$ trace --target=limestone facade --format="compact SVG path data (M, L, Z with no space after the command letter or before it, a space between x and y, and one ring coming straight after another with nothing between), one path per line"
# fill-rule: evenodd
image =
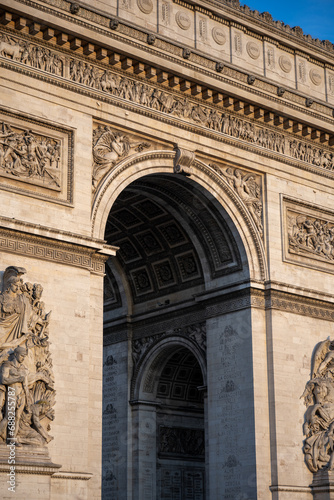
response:
M271 18L240 6L238 1L128 0L70 2L66 0L0 1L0 193L1 301L7 289L5 269L15 266L26 271L19 293L24 294L24 282L41 284L48 320L48 335L56 402L50 432L54 439L40 447L22 442L15 446L15 489L26 499L188 500L304 500L332 498L331 469L331 401L320 402L328 413L319 471L310 469L303 431L305 420L313 423L302 398L307 383L317 377L311 373L315 346L334 335L333 271L334 267L334 46L328 41L320 42ZM6 482L10 471L6 438L0 435L0 471L2 499L13 498ZM14 356L14 345L0 345L0 377ZM331 378L330 346L320 350L329 368L319 374ZM22 328L14 344L32 349ZM24 416L32 412L28 394L21 400ZM0 328L7 330L6 311L1 309ZM43 338L30 324L27 336ZM42 412L38 414L42 427L47 424ZM316 400L308 403L316 413ZM0 416L6 418L5 404Z

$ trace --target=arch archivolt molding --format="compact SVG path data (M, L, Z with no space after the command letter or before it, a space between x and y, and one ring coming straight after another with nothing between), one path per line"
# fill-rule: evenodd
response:
M267 268L263 234L247 205L225 175L224 169L215 164L209 165L195 158L193 159L187 173L192 179L210 193L218 202L228 214L234 224L245 247L249 265L251 278L263 281L267 276ZM114 166L99 184L94 195L91 215L92 219L92 236L103 239L107 219L111 209L118 196L129 184L147 175L168 173L178 175L175 162L178 152L165 150L158 150L151 152L142 152L126 158ZM261 203L263 204L261 193Z
M205 352L195 340L184 336L171 334L155 340L145 352L134 369L131 386L131 392L130 397L132 401L144 401L153 397L156 389L158 381L163 366L163 360L166 360L168 356L175 352L179 348L186 348L194 355L198 362L202 372L204 384L206 384L207 374L206 356Z

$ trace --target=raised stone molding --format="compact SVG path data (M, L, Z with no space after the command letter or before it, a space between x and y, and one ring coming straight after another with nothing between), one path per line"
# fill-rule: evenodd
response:
M0 250L8 253L22 255L67 265L84 268L95 274L104 275L104 264L109 256L98 253L98 249L81 246L62 242L58 240L50 239L8 229L0 228Z
M52 479L61 479L68 480L66 479L75 480L80 480L87 481L93 477L92 473L79 472L73 471L60 471L56 472L52 475Z
M52 476L58 472L61 466L62 465L58 465L50 463L50 465L44 465L22 464L16 463L15 468L16 474L26 474L43 475L47 475ZM9 474L10 469L10 465L8 465L8 458L7 460L7 465L5 462L4 464L0 463L0 473L4 473Z
M283 261L295 264L332 273L334 273L334 212L326 210L319 206L305 203L300 200L292 199L281 196L283 233L284 236Z
M73 204L73 154L74 136L73 131L48 122L17 114L5 109L0 109L0 135L1 143L0 176L2 180L0 184L0 189L26 194L30 196L69 205Z

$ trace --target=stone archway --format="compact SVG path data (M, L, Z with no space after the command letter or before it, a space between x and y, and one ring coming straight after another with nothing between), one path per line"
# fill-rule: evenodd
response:
M178 465L181 476L175 475L176 483L182 477L179 490L184 492L186 477L197 477L199 500L214 498L222 488L222 472L228 463L240 464L234 457L235 442L239 441L247 451L247 457L255 454L252 342L252 314L249 284L252 276L263 276L265 266L260 253L254 251L261 246L255 227L247 208L223 179L211 184L210 191L205 188L210 179L205 165L201 171L201 184L190 177L171 173L169 166L158 171L151 158L141 171L132 170L127 179L120 177L121 188L114 200L106 222L105 238L108 243L119 248L117 258L111 258L107 265L105 306L104 397L104 499L116 496L118 500L163 500L168 494L165 478L171 478ZM207 386L210 404L201 402L201 408L194 409L184 384L180 400L163 394L162 384L172 390L174 380L166 380L164 369L176 364L175 355L182 358L177 369L186 370L187 355L202 374L201 387L205 394ZM186 427L189 439L203 437L204 421L214 423L207 428L206 475L203 454L180 453L182 429ZM95 224L109 206L97 192L95 207ZM215 438L219 425L225 418L224 431L236 437L225 450L223 434ZM247 445L241 435L242 410L246 406ZM248 475L255 474L255 460L246 462L244 469ZM169 448L164 440L173 434L178 444ZM224 208L217 198L219 193L225 193ZM227 408L232 408L239 416L225 415ZM172 415L172 425L166 425L166 415ZM251 250L255 252L249 266L248 254ZM238 489L239 472L233 479ZM166 153L165 160L171 162L172 156ZM223 484L231 484L231 480L226 477ZM104 196L109 191L106 181ZM188 385L194 387L191 378Z
M131 401L137 432L134 437L133 470L134 491L136 491L136 498L151 498L162 500L169 498L194 498L201 500L206 498L207 487L205 483L208 472L208 463L205 459L205 440L207 420L206 393L206 366L203 374L201 366L205 366L206 361L204 356L192 342L182 337L175 337L161 340L145 354L142 365L134 382L134 392L138 397ZM155 457L152 467L148 467L147 454ZM148 497L149 484L152 486L152 491Z

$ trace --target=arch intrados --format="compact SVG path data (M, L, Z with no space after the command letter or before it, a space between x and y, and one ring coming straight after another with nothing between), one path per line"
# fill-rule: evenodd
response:
M146 352L144 357L134 375L132 386L131 395L133 400L138 400L143 401L147 400L152 401L155 397L156 391L160 376L165 365L169 358L179 349L185 348L193 354L201 368L204 384L206 383L207 375L207 370L205 358L203 351L191 340L184 338L174 337L170 337L161 341L153 346Z
M246 207L224 178L217 173L213 168L197 160L192 167L191 179L214 197L230 217L243 243L247 256L251 279L263 280L267 279L267 270L264 246L255 224ZM92 236L100 239L104 239L105 226L111 209L117 198L126 187L138 179L154 174L173 173L175 152L171 151L155 151L150 153L144 153L128 158L121 162L108 174L95 194L92 209Z

